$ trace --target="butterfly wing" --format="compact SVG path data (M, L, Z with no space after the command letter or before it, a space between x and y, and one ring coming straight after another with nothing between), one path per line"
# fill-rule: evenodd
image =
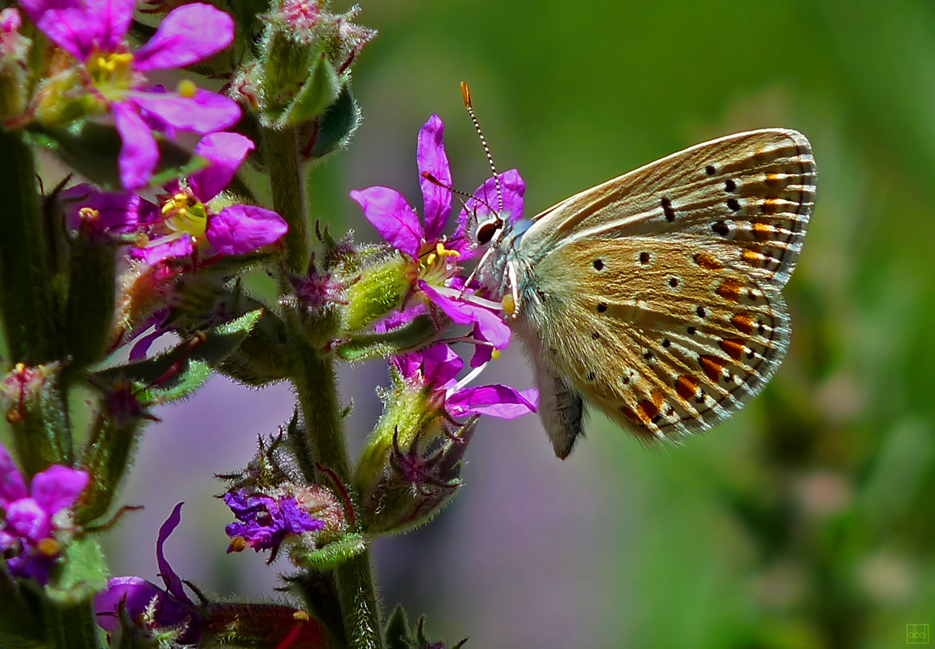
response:
M627 430L645 438L678 437L720 423L762 389L787 351L790 332L789 312L779 291L792 272L815 200L815 166L808 141L796 131L774 129L738 134L693 147L572 197L542 213L515 246L513 255L521 304L517 331L528 344L541 348L540 386L559 376L573 393L581 393ZM542 417L558 453L562 432L546 402Z

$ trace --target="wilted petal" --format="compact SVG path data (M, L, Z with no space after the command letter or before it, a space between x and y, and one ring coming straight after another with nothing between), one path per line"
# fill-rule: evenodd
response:
M242 113L236 102L224 96L198 88L193 97L185 97L175 93L148 91L138 91L131 94L129 99L140 107L172 127L204 134L225 129L238 121Z
M5 509L8 503L18 499L26 497L28 494L23 476L18 469L6 449L0 443L0 507Z
M157 564L159 572L165 582L168 592L180 600L185 602L192 603L184 589L182 581L174 571L165 557L164 550L164 544L175 528L179 525L181 517L180 512L184 503L180 502L174 508L170 515L160 528L156 546Z
M209 219L206 234L207 239L218 253L225 255L234 255L250 253L262 247L274 243L284 236L288 230L288 224L276 212L250 205L234 205L223 209L220 213Z
M155 35L135 53L135 67L140 70L184 67L208 57L226 48L232 43L234 35L234 22L228 14L210 5L197 3L180 6L170 12L161 22Z
M506 385L497 384L472 388L466 388L449 395L446 401L446 409L455 417L468 414L484 414L505 419L511 419L537 412L538 392L535 388L523 391L518 391Z
M376 186L361 190L350 191L350 197L360 204L365 216L393 247L417 259L423 238L423 231L416 212L399 192L386 187Z
M417 161L420 174L420 184L424 200L425 238L429 240L437 240L445 228L451 208L452 195L450 189L452 179L443 139L443 123L437 115L432 115L420 131L418 140ZM422 176L425 172L429 173L446 188Z
M32 479L31 490L32 496L43 509L51 515L74 504L90 480L87 472L60 465L53 465L44 471L37 474Z
M121 136L122 144L119 159L120 178L124 188L132 191L145 186L149 181L158 161L159 155L157 144L150 128L137 113L132 105L125 102L118 102L111 105L114 115L116 127Z
M208 159L210 163L206 169L197 172L189 177L189 184L195 196L203 202L207 202L227 187L235 175L238 168L246 157L256 146L249 138L236 133L219 132L210 134L201 139L195 150L196 154Z

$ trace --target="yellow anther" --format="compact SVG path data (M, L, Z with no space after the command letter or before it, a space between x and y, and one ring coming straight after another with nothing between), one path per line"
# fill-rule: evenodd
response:
M247 544L246 540L243 536L239 535L232 538L229 547L230 551L235 552L241 552L247 548Z
M494 360L498 359L501 355L501 353L499 349L494 348L491 352L491 358Z
M180 81L177 87L177 91L182 97L190 99L194 97L197 91L197 87L196 84L189 80L185 79Z
M426 261L426 266L432 266L436 258L436 254L434 253L430 253L427 258Z
M307 622L311 619L308 613L304 611L295 611L293 615L294 619L298 621Z
M460 258L460 253L454 250L449 250L445 248L443 244L440 242L436 244L436 252L439 258L452 257L456 258Z
M90 221L97 220L100 216L99 211L89 207L84 207L79 210L79 216L81 220L86 221Z
M165 225L171 232L184 232L196 238L204 235L207 224L207 210L203 204L190 194L185 192L178 192L162 205L161 212L166 217Z
M502 301L502 305L504 312L511 316L514 315L516 306L515 301L512 295L508 294L503 297Z
M39 553L47 557L57 557L61 550L61 545L56 539L49 537L42 539L38 542L36 547Z

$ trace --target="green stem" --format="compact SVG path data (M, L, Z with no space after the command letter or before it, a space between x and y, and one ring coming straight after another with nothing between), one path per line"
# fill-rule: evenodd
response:
M351 469L337 395L335 374L331 359L323 357L305 344L298 343L301 353L294 380L307 430L307 441L311 455L323 465L333 470L350 489ZM348 642L351 649L378 649L382 647L382 626L377 601L369 550L336 567L334 573Z
M90 599L77 604L58 604L47 602L45 609L47 640L47 649L100 649L100 644L97 637L97 627Z
M264 133L264 156L270 181L273 201L273 209L285 219L289 226L289 231L284 239L286 269L293 273L302 275L307 269L310 257L308 237L308 221L305 207L306 187L300 168L296 133L294 129L287 127L280 130L266 129Z
M23 139L21 133L5 131L0 127L0 195L4 197L3 216L0 220L0 316L12 362L23 361L29 366L59 358L57 343L60 337L55 335L54 293L52 286L52 274L48 267L48 253L43 235L43 216L39 207L36 170L32 151Z

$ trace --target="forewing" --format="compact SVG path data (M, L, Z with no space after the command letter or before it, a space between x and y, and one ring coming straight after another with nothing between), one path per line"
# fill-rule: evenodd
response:
M787 282L798 256L815 199L815 164L808 140L795 130L768 129L735 134L686 149L578 194L541 213L519 242L522 256L532 267L561 248L585 241L644 236L686 242L703 248L718 243L716 263L734 268L764 285L780 288Z
M619 239L583 239L557 248L529 270L521 285L526 300L523 317L538 336L544 357L556 372L621 426L643 438L677 437L711 427L728 417L761 390L778 366L788 346L790 327L788 310L777 287L762 276L715 261L727 254L728 244L716 242L700 249L689 242L649 236L636 236Z

